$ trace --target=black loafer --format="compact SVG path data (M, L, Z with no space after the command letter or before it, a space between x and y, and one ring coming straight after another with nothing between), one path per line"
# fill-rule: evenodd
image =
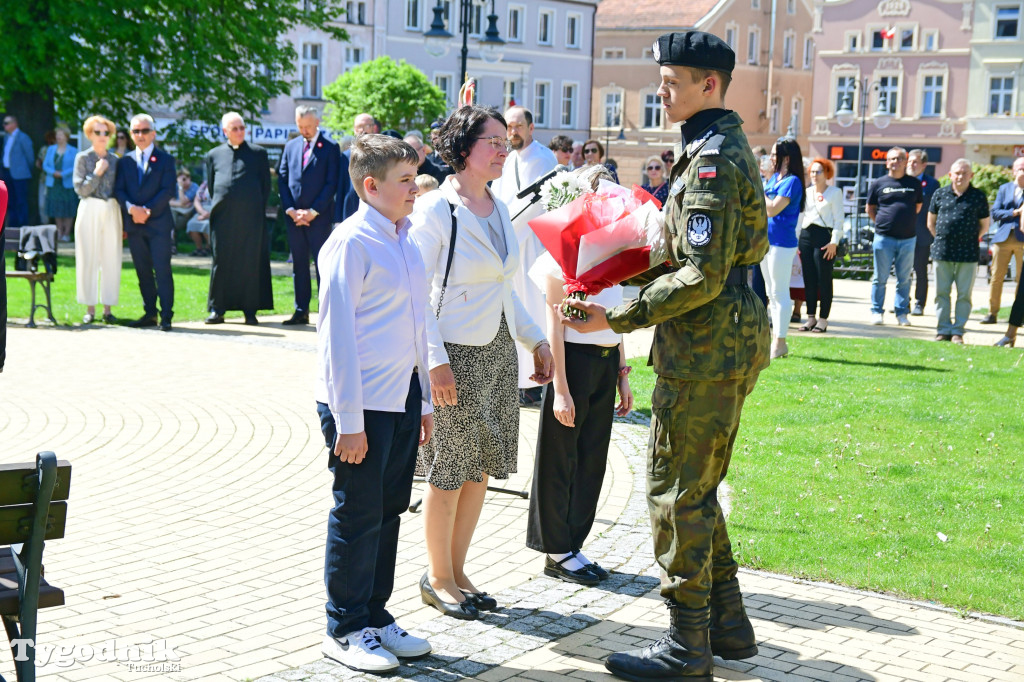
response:
M162 321L159 326L161 331L168 332L172 331L172 325L170 321Z
M996 314L990 313L980 320L980 324L995 324L997 321Z
M430 584L426 572L420 580L421 601L425 604L433 607L444 615L463 620L479 620L482 616L478 610L468 598L462 602L450 603L442 601Z
M145 316L144 316L129 323L128 327L137 328L153 327L157 326L157 320L156 316Z
M104 314L102 317L103 322L106 324L117 324L117 318L112 314Z
M225 322L224 314L215 312L214 310L206 319L204 324L221 324Z
M557 563L549 556L545 556L545 566L543 571L544 575L562 580L567 582L590 586L596 585L601 581L598 577L586 567L574 570L569 570L563 566L564 562L568 560L574 556L571 554Z
M283 325L309 325L309 314L305 311L296 310L290 318L282 322Z
M493 611L498 608L498 604L496 600L485 592L475 593L464 590L460 590L466 597L478 610Z

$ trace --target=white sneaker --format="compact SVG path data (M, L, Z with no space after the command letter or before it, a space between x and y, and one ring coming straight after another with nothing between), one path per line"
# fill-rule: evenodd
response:
M905 315L897 315L897 321L899 326L907 326L907 327L911 326L911 322L909 321L908 316L904 314Z
M431 644L426 639L415 637L394 622L384 627L376 630L378 639L385 650L400 658L419 658L432 652Z
M871 324L876 326L883 325L883 317L882 313L871 313Z
M329 635L325 637L321 649L324 656L357 671L378 672L384 672L393 670L399 667L399 662L393 654L383 648L376 637L377 629L368 627L363 629L350 632L341 638L334 638Z

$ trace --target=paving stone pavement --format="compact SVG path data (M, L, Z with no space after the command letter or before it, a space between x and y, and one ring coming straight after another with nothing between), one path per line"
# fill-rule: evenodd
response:
M200 324L177 324L173 334L123 328L9 328L8 368L0 377L0 462L25 461L46 448L73 463L67 537L48 543L44 557L49 578L67 591L67 606L40 611L40 644L100 646L113 639L118 648L162 640L181 658L140 671L129 662L75 661L54 651L39 677L52 680L133 680L152 676L174 680L335 680L361 677L319 657L324 624L322 577L324 522L330 502L325 455L311 399L315 333L278 326L270 317L257 329L230 322L213 331ZM643 491L645 425L617 422L594 536L587 551L617 573L599 588L580 588L542 577L540 556L523 545L527 501L511 495L490 493L469 561L475 581L496 595L505 608L476 623L451 622L420 603L416 584L425 567L420 514L404 516L393 611L407 629L429 634L438 653L402 670L402 677L437 680L606 678L601 661L608 654L661 636L667 617L659 599ZM717 665L716 680L1024 680L1023 624L976 618L876 595L744 571L740 578L762 645L758 658ZM537 412L523 410L519 472L501 486L520 491L529 487ZM863 305L868 283L855 283L842 294ZM11 660L0 657L0 673L13 680Z

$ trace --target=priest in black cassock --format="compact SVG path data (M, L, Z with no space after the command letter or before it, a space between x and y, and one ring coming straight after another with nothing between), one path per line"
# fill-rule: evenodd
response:
M245 141L246 128L241 115L230 111L222 117L222 126L227 142L211 150L205 160L207 187L212 200L210 225L213 254L208 306L210 313L206 324L224 323L224 313L229 310L242 310L247 325L258 324L255 311L273 309L268 234L265 225L265 211L271 188L270 169L267 150Z

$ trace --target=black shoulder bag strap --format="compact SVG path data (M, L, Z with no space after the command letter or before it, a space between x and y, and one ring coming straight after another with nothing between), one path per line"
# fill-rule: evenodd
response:
M455 205L448 201L451 215L451 229L446 268L436 312L436 318L439 319L449 276L452 267L455 249L455 245L457 234L457 220L455 216Z

